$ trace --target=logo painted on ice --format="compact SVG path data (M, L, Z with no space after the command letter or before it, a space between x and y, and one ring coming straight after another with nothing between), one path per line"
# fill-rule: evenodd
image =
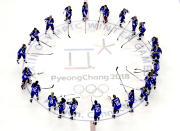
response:
M98 85L100 86L92 85L75 85L73 88L74 92L78 94L82 95L85 91L91 95L95 96L94 95L95 92L100 92L101 95L94 97L102 97L105 93L109 91L109 86L107 85ZM137 52L141 57L142 61L144 65L144 70L148 70L152 67L149 49L148 48L148 44L143 41L139 41L134 44L135 52ZM31 72L36 72L35 68L36 66L36 60L37 62L39 56L35 54L29 54L27 58L28 62L28 67L33 71ZM114 27L112 34L116 33L120 30L119 27L113 24L109 23L104 26L100 23L98 29L104 32L108 32L109 31ZM93 118L93 112L88 112L85 114L79 112L78 111L75 119L81 121L91 121ZM69 27L70 30L80 30L80 31L84 29L84 24L82 24L82 21L74 21ZM62 34L67 32L68 28L67 24L63 24L56 27L56 35L60 36ZM127 40L131 39L131 31L127 29L125 29L125 30L121 32L120 37L122 39ZM89 20L87 23L87 28L89 31L96 30L97 25L97 21ZM33 48L37 51L42 52L45 50L44 46L40 46L34 42L28 49L27 51L28 51L32 48ZM101 119L102 120L106 120L111 119L112 115L112 111L105 111L107 112L102 112ZM128 113L128 108L126 104L122 104L122 107L120 113L116 116L118 117ZM103 45L101 50L98 52L98 56L103 50L106 50L109 54L113 54L112 53L111 51L107 49L107 47L115 45L114 43L110 45L105 45L105 41L103 41ZM94 49L90 50L87 51L87 67L88 69L93 68L90 63L90 53ZM52 37L50 36L46 36L43 34L40 38L40 39L47 38L44 42L51 45L52 44L48 41L52 39ZM136 101L135 104L134 109L142 103L142 101ZM72 66L71 57L71 53L69 53L69 66ZM64 116L65 118L69 118L69 114L67 109L66 112ZM38 102L41 106L47 109L46 105L41 104L43 103ZM77 90L77 86L81 87L82 90ZM89 86L93 87L93 90L90 90ZM58 115L58 113L56 112L52 112L56 115ZM100 88L101 87L106 88L105 90ZM34 45L34 47L31 46ZM67 50L66 48L65 51ZM144 74L145 76L145 71Z

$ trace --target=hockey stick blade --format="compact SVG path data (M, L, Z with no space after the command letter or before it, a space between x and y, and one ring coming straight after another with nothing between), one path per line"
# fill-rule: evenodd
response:
M46 54L38 53L28 53L26 54L35 55L52 55L53 53Z
M60 38L55 32L54 34L55 36L59 38Z
M54 83L51 87L47 88L40 88L43 89L50 89L54 87Z
M141 72L133 72L136 73L143 73Z
M49 47L53 47L49 45L42 41L40 41L40 42Z

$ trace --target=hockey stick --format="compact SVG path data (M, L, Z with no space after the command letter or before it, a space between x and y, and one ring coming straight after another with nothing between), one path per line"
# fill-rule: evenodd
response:
M136 90L140 90L141 89L134 88L130 86L126 85L123 86ZM122 85L121 83L120 85Z
M53 47L49 45L42 41L40 41L40 42L49 47Z
M56 33L52 33L57 37L60 38Z
M137 34L133 36L127 41L123 44L122 44L121 48L123 48L124 44L125 45L137 36L139 34Z
M50 89L54 87L54 83L51 87L47 88L40 88L43 89Z
M143 39L142 41L143 43L150 52L152 51L147 47L146 43L144 43Z
M143 45L134 52L136 52L144 47L144 45Z
M107 98L112 104L112 101L111 96L107 96Z
M98 29L101 16L101 12L100 11L100 16L99 17L97 26L96 31Z
M130 21L128 23L120 34L118 35L117 40L118 42L120 35L121 37L122 32L124 32L124 31L127 27L129 25Z
M144 70L135 68L134 71L135 69L134 73L139 73L146 72L150 72L152 70Z
M46 54L38 53L28 53L26 54L38 55L52 55L53 53Z
M68 37L71 38L69 32L69 21L68 24Z
M120 86L122 84L124 89L127 94L128 94L127 90L126 90L121 78L119 73L118 70L118 65L116 68L116 71L119 77L119 79L121 83Z
M136 68L133 70L139 70L144 71L144 70Z
M91 97L91 101L92 105L93 105L92 95Z
M114 26L110 31L108 34L109 36L113 30L117 25L114 25ZM119 22L119 21L118 20L118 22Z
M44 72L41 72L32 74L33 75L39 75L44 74Z
M141 73L146 72L150 72L150 70L145 70L147 71L143 70L145 71L134 71L134 73Z
M127 65L126 67L126 71L132 75L136 78L141 81L144 81L138 77L131 72L127 69Z
M153 45L149 44L152 42L148 41L148 43L151 47Z

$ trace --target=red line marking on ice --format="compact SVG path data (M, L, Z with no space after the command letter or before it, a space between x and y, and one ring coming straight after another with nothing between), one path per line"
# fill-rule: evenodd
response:
M104 46L98 53L98 55L104 50Z
M90 121L90 131L96 131L95 124L94 126L93 121Z

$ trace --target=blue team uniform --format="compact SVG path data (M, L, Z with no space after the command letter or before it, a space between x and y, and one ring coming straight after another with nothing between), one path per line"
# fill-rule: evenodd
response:
M157 75L160 68L160 66L159 61L155 61L157 62L154 64L154 71Z
M154 90L156 87L156 77L158 76L154 71L153 74L151 77L151 82L153 86L154 84Z
M30 41L29 45L30 44L32 40L33 41L35 38L39 44L39 38L38 34L40 33L38 29L35 33L35 30L33 30L30 35L31 38Z
M86 18L88 13L88 5L86 4L87 5L83 5L82 8L82 12L83 18Z
M155 48L156 45L159 45L158 41L154 36L152 39L152 49Z
M18 56L17 61L19 61L22 56L25 62L26 56L26 49L27 48L21 47L18 52Z
M155 59L155 58L159 59L160 58L160 54L162 54L162 51L160 47L157 47L159 48L154 47L151 52L152 52L152 58Z
M112 100L112 105L114 109L113 108L113 113L116 114L119 110L121 107L121 103L119 98L117 97Z
M94 121L97 121L98 117L101 115L101 105L99 104L94 104L91 109L93 111L94 109Z
M49 108L53 106L55 107L57 102L57 100L56 96L53 96L49 95L48 100L48 106Z
M120 23L121 25L124 21L125 23L125 17L126 13L130 12L127 10L122 10L120 14L119 13Z
M147 87L149 91L150 89L151 91L151 77L146 76L144 80L145 80L145 87Z
M69 107L71 116L73 116L73 115L77 108L78 104L77 100L76 103L72 102L70 103L66 103L70 105Z
M66 20L71 20L72 13L72 9L68 10L68 7L65 8L66 16Z
M45 19L46 25L46 32L49 28L50 26L53 32L54 30L54 24L53 26L54 22L54 21L53 17L51 20L50 17L48 17Z
M139 37L140 39L143 35L144 37L144 34L146 30L144 24L145 26L145 22L142 22L142 25L139 26L139 32L140 30Z
M133 108L133 105L135 100L134 92L133 93L131 92L129 93L129 95L128 95L128 102L129 102L129 106L131 109ZM132 111L134 111L132 110Z
M133 17L131 18L132 24L132 31L135 32L138 22L138 20Z
M61 101L58 106L59 110L59 114L62 114L64 111L66 107L66 99L65 101Z
M103 6L100 8L100 12L104 13L103 14L103 16L106 24L108 21L108 19L107 19L109 15L109 11L108 6L106 9L105 6Z
M29 68L28 68L27 72L25 69L22 73L22 82L24 82L24 83L28 80L29 80L32 75L32 73Z
M35 83L33 83L31 87L32 88L31 91L31 98L33 98L35 94L38 98L38 95L41 90L39 85L37 84L36 86Z
M143 88L139 89L141 90L141 95L140 93L141 100L143 97L145 101L148 102L148 95L149 95L147 91L147 89Z

